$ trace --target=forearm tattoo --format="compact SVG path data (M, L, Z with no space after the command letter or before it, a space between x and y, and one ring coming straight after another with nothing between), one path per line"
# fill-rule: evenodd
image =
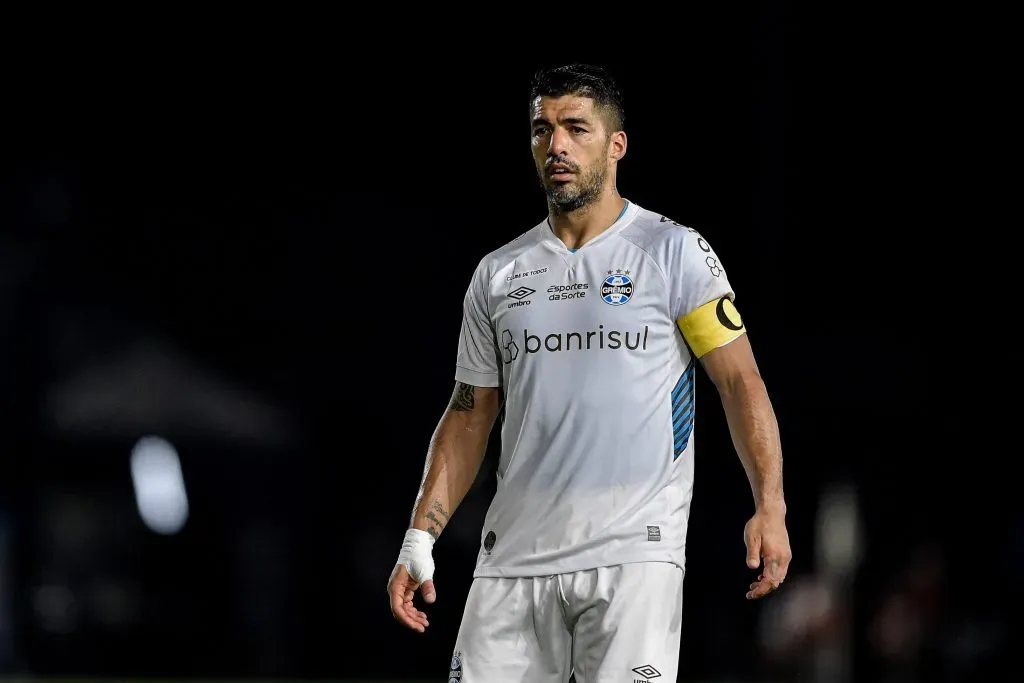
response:
M458 382L450 406L454 411L472 411L475 405L474 390L473 386Z
M436 540L443 529L443 524L438 519L436 515L432 512L428 512L425 517L433 523L427 528L427 532Z
M446 524L450 517L449 513L445 510L442 504L438 501L434 501L432 505L432 509L440 514L444 517Z
M427 528L427 532L436 540L444 528L450 516L445 510L442 504L438 501L434 501L430 510L428 510L425 516L432 524ZM443 517L444 521L439 516Z

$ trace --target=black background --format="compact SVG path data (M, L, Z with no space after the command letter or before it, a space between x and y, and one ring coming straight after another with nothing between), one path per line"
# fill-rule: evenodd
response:
M532 71L549 61L598 60L619 75L626 93L629 151L619 170L623 196L701 231L725 263L782 427L794 577L812 572L815 513L822 490L832 482L852 482L861 499L868 550L856 584L853 620L859 671L868 681L880 663L866 636L871 620L914 553L934 542L947 575L936 631L948 634L1007 605L1012 517L971 522L983 501L980 469L951 446L961 437L949 369L929 232L911 195L926 159L911 153L915 130L892 98L907 93L900 66L878 69L869 50L828 49L842 31L782 5L689 16L659 36L634 23L587 30L547 16L507 45L477 31L396 35L389 21L354 18L304 33L215 29L201 45L171 38L150 50L142 30L123 49L110 42L35 44L9 90L15 115L2 190L0 398L4 410L2 496L7 624L0 659L9 671L147 675L442 676L451 650L493 481L493 449L480 479L435 550L439 599L426 636L402 631L391 619L384 590L414 501L428 439L450 395L463 292L479 258L543 219L545 209L528 148L527 88ZM66 431L55 422L54 394L69 382L135 381L135 399L167 389L144 370L114 370L103 380L87 373L98 364L123 362L150 342L251 402L270 406L284 427L277 442L212 430L197 412L161 425L180 453L192 511L184 532L165 539L146 530L135 510L126 456L144 428L112 422ZM690 679L764 675L755 632L763 605L747 603L742 526L752 510L750 494L710 383L699 373L699 461L689 540L682 673ZM133 619L116 627L96 622L83 600L72 632L55 634L41 625L33 601L39 585L67 584L76 595L103 581L132 587Z

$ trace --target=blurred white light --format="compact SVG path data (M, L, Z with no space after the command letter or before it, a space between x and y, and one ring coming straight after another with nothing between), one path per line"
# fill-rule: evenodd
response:
M863 543L858 496L855 489L848 485L835 485L827 489L822 496L817 522L817 554L818 572L839 579L849 578L859 564L863 551Z
M148 528L157 534L170 535L180 532L188 517L189 507L179 457L173 446L162 438L151 436L140 439L132 449L130 466L137 506L140 516Z

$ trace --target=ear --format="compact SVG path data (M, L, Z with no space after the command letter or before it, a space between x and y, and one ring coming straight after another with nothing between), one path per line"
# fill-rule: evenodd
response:
M619 131L611 134L609 144L609 154L612 159L616 161L620 160L625 156L627 149L627 138L624 131Z

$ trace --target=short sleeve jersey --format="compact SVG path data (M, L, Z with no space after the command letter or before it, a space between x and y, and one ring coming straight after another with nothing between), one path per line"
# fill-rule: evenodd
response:
M481 260L466 292L455 374L456 381L476 386L501 387L504 399L497 491L485 518L475 576L528 576L547 575L640 561L665 561L685 567L685 543L694 474L695 359L745 332L732 302L734 295L721 261L701 234L629 201L613 226L574 252L566 248L545 221Z

